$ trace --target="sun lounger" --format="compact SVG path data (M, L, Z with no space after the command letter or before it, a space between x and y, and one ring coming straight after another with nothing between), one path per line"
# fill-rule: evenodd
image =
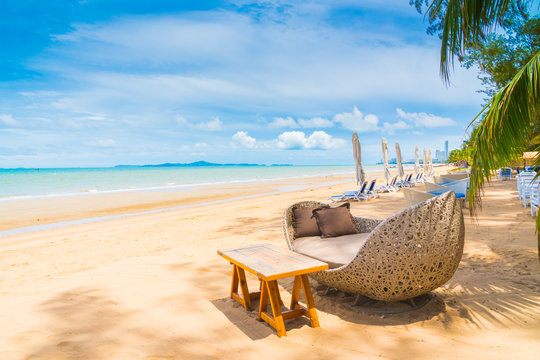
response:
M378 193L375 190L376 179L373 179L368 188L366 192L369 200L370 197L375 198L379 197Z
M459 199L464 199L466 196L468 186L468 179L464 179L460 180L457 180L450 182L440 184L436 184L428 182L425 183L425 191L434 194L441 194L448 191L454 191Z
M382 192L395 192L399 190L399 187L396 186L397 175L396 177L395 175L391 182L387 185L385 184L378 187L377 191Z
M402 188L405 187L410 187L411 185L411 183L412 173L408 175L406 175L404 180L398 182L397 181L395 185Z
M357 200L356 201L364 200L368 200L368 195L366 192L367 182L364 182L360 190L354 191L345 191L342 195L338 195L332 196L327 200L334 202L345 201Z
M423 173L418 173L415 178L414 181L415 184L419 183L423 183Z

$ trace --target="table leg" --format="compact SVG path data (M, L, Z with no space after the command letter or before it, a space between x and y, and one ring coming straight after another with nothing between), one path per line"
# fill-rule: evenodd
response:
M246 310L251 311L251 296L248 289L245 273L244 269L234 264L233 265L233 273L231 287L231 297L239 302L243 305ZM240 285L242 296L238 292L238 288Z
M309 281L308 276L304 274L299 277L301 277L302 287L303 287L306 300L306 303L310 318L311 319L312 327L319 327L319 323L318 318L316 311ZM295 278L295 282L296 284L296 280Z
M294 285L293 285L291 301L290 305L290 309L293 310L297 308L300 308L299 302L299 298L301 289L301 281L300 276L295 276L294 281Z
M260 300L258 316L258 320L264 320L263 316L263 312L266 315L268 304L268 289L266 285L266 282L261 281Z
M238 292L238 279L237 266L233 264L232 280L231 285L230 297L233 298L234 298L233 294L237 294Z
M283 318L280 305L281 303L281 299L279 294L279 290L277 281L274 280L266 282L266 283L271 306L276 330L279 337L286 336L286 332Z

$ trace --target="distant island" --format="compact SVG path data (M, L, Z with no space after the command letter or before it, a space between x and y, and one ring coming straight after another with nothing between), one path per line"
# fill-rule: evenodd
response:
M198 162L186 163L167 163L152 165L153 164L143 165L116 165L115 168L128 167L207 167L230 166L249 167L260 166L293 166L290 164L273 164L269 165L261 164L237 163L227 163L229 164L214 163L203 161L196 161Z

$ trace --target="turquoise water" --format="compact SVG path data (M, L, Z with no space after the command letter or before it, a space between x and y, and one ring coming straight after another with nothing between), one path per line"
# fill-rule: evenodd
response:
M66 196L110 192L137 191L160 191L186 189L196 186L221 184L258 182L285 179L335 175L349 175L354 178L354 166L206 166L204 167L129 167L107 168L62 168L40 169L0 169L0 200L7 200L40 197ZM364 169L368 178L370 173L382 170L382 165L366 165ZM406 172L413 165L405 165Z
M0 200L6 200L39 197L65 196L109 192L136 191L163 191L173 189L188 189L193 186L202 185L265 181L281 179L334 175L349 175L354 176L354 166L251 166L247 167L237 166L210 166L208 167L156 167L86 168L30 169L0 169ZM378 165L364 167L367 173L381 169Z

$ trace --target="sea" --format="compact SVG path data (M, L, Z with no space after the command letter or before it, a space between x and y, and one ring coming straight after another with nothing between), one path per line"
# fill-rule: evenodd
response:
M354 166L344 165L342 166L209 166L157 167L124 167L78 168L9 169L0 169L0 201L49 197L72 196L116 192L141 191L161 191L189 189L197 186L274 181L284 179L304 178L335 175L350 175L352 180L354 176ZM382 165L365 165L364 169L367 175L376 171L382 170Z

